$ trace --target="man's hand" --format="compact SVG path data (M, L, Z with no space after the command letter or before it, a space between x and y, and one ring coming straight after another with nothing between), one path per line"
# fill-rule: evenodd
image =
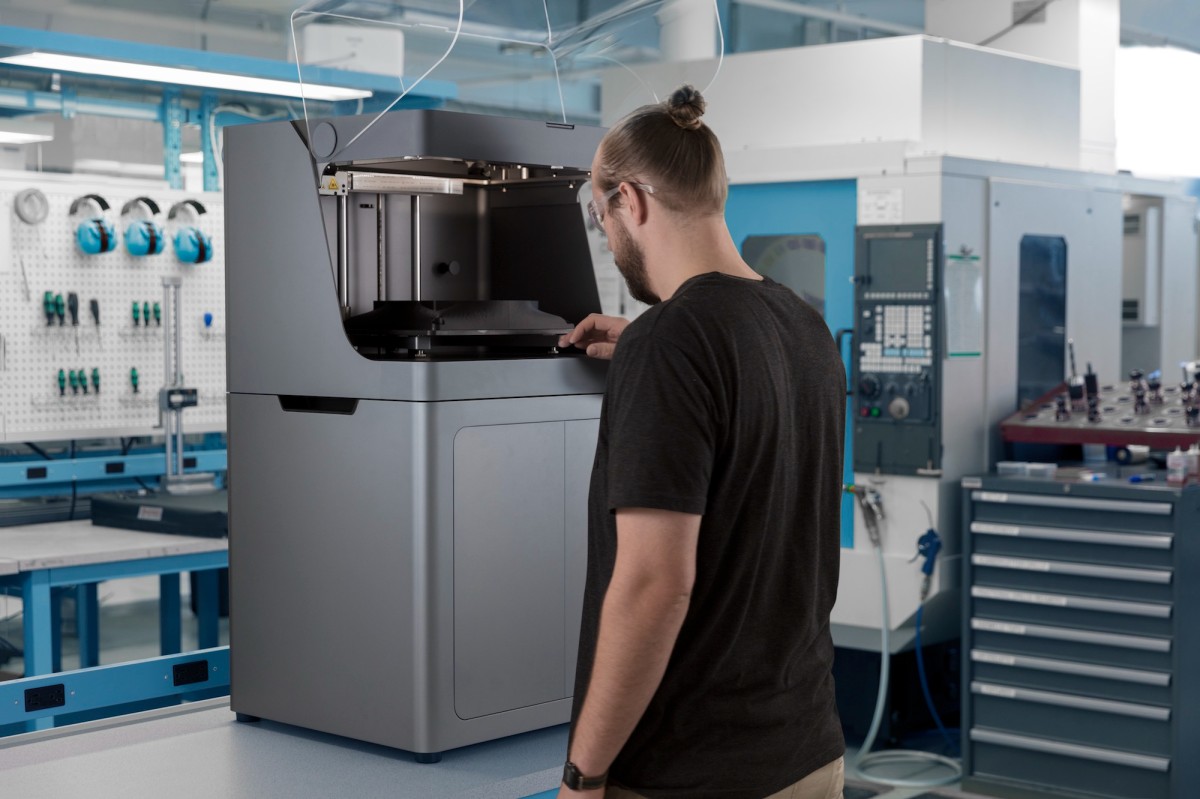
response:
M575 791L561 784L556 799L603 799L606 792L606 788L601 788L584 791Z
M561 336L559 340L559 347L574 346L585 350L589 357L611 361L619 337L629 323L627 319L593 313L580 322L571 333Z

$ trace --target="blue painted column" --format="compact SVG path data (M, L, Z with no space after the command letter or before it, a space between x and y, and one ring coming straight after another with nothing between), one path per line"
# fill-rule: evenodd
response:
M180 576L178 572L160 575L160 630L161 654L166 655L179 653L182 649L180 585Z
M78 634L80 658L80 668L99 666L98 594L98 583L87 583L76 586L76 622Z
M198 645L201 650L218 646L219 626L219 571L214 568L196 572L197 580Z
M52 673L52 638L54 632L51 619L51 591L48 571L41 569L22 573L21 577L23 602L25 677Z
M164 149L164 160L165 178L172 189L183 189L183 181L181 164L182 146L182 129L186 119L186 114L182 104L182 92L177 89L164 89L162 104L162 118Z
M218 100L215 94L206 93L202 96L199 113L199 123L201 135L201 149L203 157L203 185L204 191L219 191L221 187L217 162L216 146L217 130L214 118Z
M25 677L29 677L52 673L52 639L58 635L51 622L51 593L49 572L45 569L21 573L24 623L24 643ZM53 718L46 717L27 722L25 726L26 731L49 729L53 726Z
M51 587L50 592L50 622L52 633L51 645L52 649L52 672L57 673L62 671L62 609L63 593L62 589Z

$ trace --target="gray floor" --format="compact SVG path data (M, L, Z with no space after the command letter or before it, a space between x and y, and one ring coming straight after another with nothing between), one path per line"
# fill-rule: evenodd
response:
M566 727L556 727L448 752L441 763L430 766L416 764L409 755L381 747L269 722L249 725L235 723L225 698L191 705L0 740L0 781L8 794L25 797L56 797L78 795L137 797L324 797L331 796L394 797L398 799L517 799L554 788L558 781L566 746ZM101 604L101 663L109 664L158 654L157 602L143 601L116 605ZM930 793L930 789L871 786L851 778L845 798L909 799ZM64 668L78 666L78 649L67 604L63 650ZM0 621L0 635L21 646L20 617ZM184 601L184 648L196 646L196 625ZM0 668L11 676L21 675L22 662L17 658ZM938 796L967 797L953 787L936 789ZM891 776L915 776L920 767L898 768ZM228 621L221 620L221 643L228 642Z

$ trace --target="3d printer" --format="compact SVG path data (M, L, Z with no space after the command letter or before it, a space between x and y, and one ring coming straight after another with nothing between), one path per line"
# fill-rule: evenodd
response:
M604 381L603 365L555 348L558 335L600 307L579 198L602 129L437 111L390 111L366 128L356 116L230 128L226 145L232 666L232 708L242 716L265 718L405 749L431 761L444 750L568 720L586 556L586 499Z

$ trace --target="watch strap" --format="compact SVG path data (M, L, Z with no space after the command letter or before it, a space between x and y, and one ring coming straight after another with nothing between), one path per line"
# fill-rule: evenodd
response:
M579 791L595 790L604 787L607 781L607 772L598 776L585 776L574 763L568 760L564 766L562 783L569 789Z

